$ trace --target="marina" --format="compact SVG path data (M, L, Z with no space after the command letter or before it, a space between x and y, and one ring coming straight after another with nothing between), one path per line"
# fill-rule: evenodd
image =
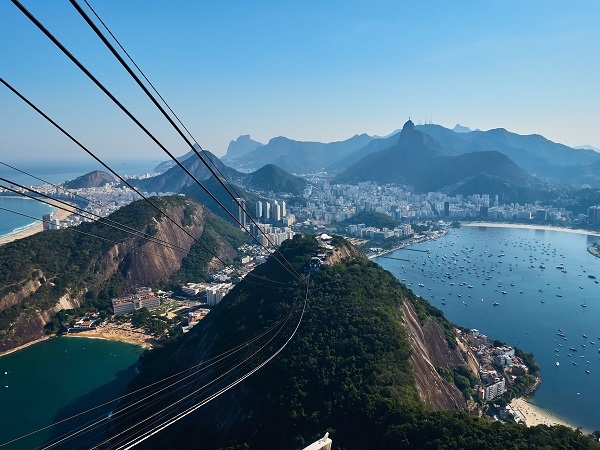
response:
M600 336L600 325L596 319L600 311L600 288L588 274L600 273L600 261L585 250L599 237L544 230L479 227L462 227L437 240L418 243L413 248L427 251L411 253L409 262L404 262L403 266L390 259L375 259L379 264L394 274L416 293L444 311L449 320L463 327L485 329L491 338L500 340L534 354L541 368L542 383L530 402L584 429L593 430L600 428L600 420L594 406L600 402L600 394L596 388L600 375L600 355L594 341L588 342L587 335ZM399 250L389 256L401 257L407 254Z

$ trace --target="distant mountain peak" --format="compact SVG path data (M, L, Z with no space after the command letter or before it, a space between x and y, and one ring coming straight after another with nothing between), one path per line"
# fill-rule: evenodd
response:
M402 133L413 131L415 126L411 119L409 117L409 120L404 124L402 129Z
M454 128L452 130L457 133L470 133L472 130L468 127L463 126L459 124L456 124Z
M600 148L595 147L590 145L580 145L582 146L577 146L573 147L573 148L581 150L592 150L596 152L600 152Z
M252 140L249 134L239 136L236 140L230 141L226 154L222 159L224 161L230 161L236 159L241 158L261 147L265 145L260 142Z
M95 170L91 172L78 177L75 179L64 183L64 187L68 189L73 189L88 188L99 187L103 186L108 183L113 183L118 180L112 175L104 171Z

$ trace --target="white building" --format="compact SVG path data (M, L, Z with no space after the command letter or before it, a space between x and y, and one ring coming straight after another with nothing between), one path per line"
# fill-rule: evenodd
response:
M154 294L154 291L147 287L136 288L136 293L126 296L112 299L113 311L115 315L120 314L125 314L134 312L134 311L145 307L150 310L160 307L160 298Z
M484 387L483 392L479 391L484 401L492 400L502 395L506 391L505 384L505 379L498 379L497 381L490 385Z
M207 288L207 304L210 306L216 306L223 298L232 288L232 283L223 283L221 284L213 285Z

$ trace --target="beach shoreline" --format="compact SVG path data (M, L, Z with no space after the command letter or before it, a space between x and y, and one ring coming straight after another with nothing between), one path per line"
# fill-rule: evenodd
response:
M548 231L558 231L576 234L597 236L600 237L600 233L592 231L580 229L573 229L561 227L532 224L505 223L487 222L461 222L461 226L472 227L508 228L530 229Z
M1 245L21 239L28 237L43 231L43 225L40 217L40 222L30 227L15 233L10 234L6 235L0 237L0 245ZM56 219L61 220L66 220L73 212L68 212L62 209L55 208L53 214Z
M146 333L142 330L136 329L129 327L118 326L117 324L111 323L98 328L72 333L67 333L63 336L72 337L77 337L118 341L138 345L144 348L149 349L153 348L159 342L151 335Z
M509 406L514 411L516 411L517 415L526 426L530 427L540 425L554 426L561 425L574 429L581 428L554 414L545 409L534 404L524 397L520 397L512 400Z

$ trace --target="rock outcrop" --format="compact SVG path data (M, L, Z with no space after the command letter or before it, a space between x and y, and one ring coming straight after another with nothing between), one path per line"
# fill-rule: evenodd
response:
M465 362L458 349L450 349L441 326L433 321L422 325L411 302L405 299L402 306L403 319L413 351L410 360L413 366L416 385L420 396L423 401L437 409L446 410L464 410L466 406L465 398L457 387L440 376L435 367L441 367L452 370Z
M19 312L7 327L0 331L0 354L44 337L44 327L60 310L79 307L87 292L99 289L117 274L121 278L120 287L123 292L128 292L141 285L152 285L167 279L181 267L183 258L187 255L194 240L182 230L163 217L153 218L147 228L152 230L152 239L131 235L110 247L103 254L92 256L83 272L83 281L77 286L66 286L66 292L51 307L43 309L33 307L29 305ZM211 213L193 199L186 198L183 202L180 198L173 204L167 207L166 212L175 222L187 224L183 228L197 240L205 230L205 216ZM51 275L42 273L41 269L32 268L31 277L13 286L8 293L0 297L0 314L9 308L22 304L46 283L52 283ZM212 249L221 260L230 261L236 256L236 252L226 240L219 237L217 241L217 248ZM222 264L216 257L208 263L208 268L215 268Z

